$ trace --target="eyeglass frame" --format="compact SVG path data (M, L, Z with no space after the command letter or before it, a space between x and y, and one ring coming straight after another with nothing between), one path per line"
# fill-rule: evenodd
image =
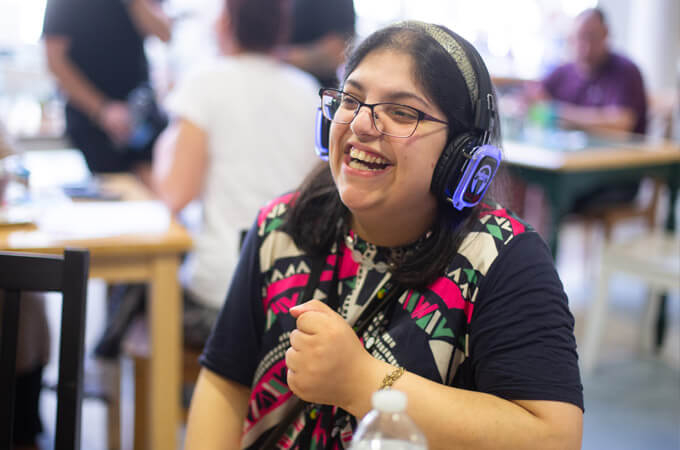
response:
M370 111L371 122L374 128L380 133L387 136L399 138L409 138L414 134L421 121L431 121L444 124L449 125L449 122L443 121L412 106L391 102L381 102L370 104L361 101L357 97L342 90L333 88L321 88L319 91L319 95L322 100L321 109L323 116L331 122L342 124L351 124L356 118L362 107L368 107ZM387 133L379 129L375 122L375 107L382 105L394 105L407 108L416 112L418 117L415 126L409 135L405 136L401 136ZM326 116L323 100L324 92L330 91L351 97L353 99L358 103L358 106L354 112L351 120L345 122L336 120Z

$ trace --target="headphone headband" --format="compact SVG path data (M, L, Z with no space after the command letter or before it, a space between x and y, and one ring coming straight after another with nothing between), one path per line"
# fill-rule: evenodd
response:
M474 126L483 137L480 144L488 143L494 123L495 104L490 76L477 51L469 42L454 32L437 25L416 21L405 21L396 25L419 30L424 32L436 41L451 57L460 71L465 81L474 113Z
M461 72L465 81L470 99L471 105L475 107L479 98L477 69L473 67L472 63L467 51L462 47L460 42L453 36L440 27L436 25L418 21L407 21L397 24L397 26L403 26L407 28L416 29L423 31L436 41L451 57Z

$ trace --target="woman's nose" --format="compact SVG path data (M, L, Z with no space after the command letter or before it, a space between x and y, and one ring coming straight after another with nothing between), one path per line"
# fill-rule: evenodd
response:
M371 108L362 106L357 113L353 120L351 124L351 129L356 135L360 135L379 134L379 131L375 128L372 116L373 112Z

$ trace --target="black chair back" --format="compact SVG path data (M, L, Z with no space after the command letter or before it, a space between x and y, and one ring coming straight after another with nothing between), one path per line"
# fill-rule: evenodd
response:
M4 301L0 303L0 315L2 319L0 343L0 449L12 449L12 438L16 355L21 291L61 292L63 298L58 362L57 411L55 438L55 449L80 449L80 426L82 391L86 298L89 267L89 254L88 250L66 249L63 256L8 252L0 252L0 290L5 292Z

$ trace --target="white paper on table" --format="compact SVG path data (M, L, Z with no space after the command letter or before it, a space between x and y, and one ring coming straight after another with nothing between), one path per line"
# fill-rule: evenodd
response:
M59 204L44 209L37 221L38 228L46 234L65 239L86 239L115 236L125 234L137 234L160 233L165 232L169 227L171 218L170 213L166 206L158 201L149 201L95 202L75 202L64 204Z

